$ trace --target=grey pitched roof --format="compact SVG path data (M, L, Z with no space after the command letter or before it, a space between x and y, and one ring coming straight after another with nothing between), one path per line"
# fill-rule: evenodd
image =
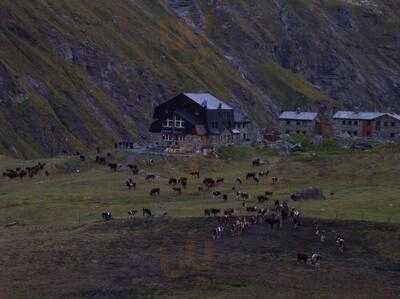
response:
M200 105L207 105L207 109L213 110L214 109L221 109L228 110L233 109L232 107L225 103L221 101L212 95L208 93L184 93L184 95Z
M313 121L318 115L318 113L314 112L307 112L289 111L286 111L282 112L279 118L279 119L284 120L304 120Z
M377 118L383 116L387 115L396 119L400 120L400 115L395 114L391 113L375 112L365 112L345 111L339 111L334 114L333 118L336 119L346 119L367 120L372 120Z

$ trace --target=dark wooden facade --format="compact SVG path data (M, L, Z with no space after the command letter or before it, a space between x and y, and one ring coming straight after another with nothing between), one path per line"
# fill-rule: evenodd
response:
M234 129L236 125L235 112L233 108L209 94L192 94L182 93L155 108L153 116L155 120L151 125L150 130L158 139L158 143L169 146L193 145L195 147L201 147L208 146L221 140L220 136L225 132ZM248 124L248 119L245 123Z

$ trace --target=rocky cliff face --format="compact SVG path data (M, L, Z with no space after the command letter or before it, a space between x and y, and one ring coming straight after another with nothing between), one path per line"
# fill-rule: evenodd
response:
M54 155L66 149L70 151L99 145L110 146L114 141L126 138L145 140L153 106L184 90L197 91L209 91L243 109L261 126L275 122L277 113L283 108L352 105L399 109L400 80L399 67L400 20L398 13L400 6L395 0L369 1L354 0L296 1L273 0L259 1L184 0L150 1L144 0L100 1L34 0L27 2L3 0L0 9L0 152L24 156Z
M265 64L275 63L287 70L300 75L317 88L348 107L356 105L367 108L400 109L400 73L399 69L400 57L400 18L399 14L400 2L393 0L378 1L350 0L335 1L331 0L289 1L285 0L257 1L243 1L232 4L228 1L193 1L173 1L173 8L178 6L177 2L185 3L179 10L178 15L185 15L185 21L191 8L201 6L201 14L205 14L207 22L202 28L210 39L228 54L233 61L238 61L245 73L268 93L269 84L265 84L265 74L262 69ZM184 8L188 8L188 13L181 13Z

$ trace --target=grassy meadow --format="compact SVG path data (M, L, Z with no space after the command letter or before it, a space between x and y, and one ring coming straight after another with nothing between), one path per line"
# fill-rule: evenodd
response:
M0 181L0 208L2 212L1 225L16 221L22 224L73 224L96 220L103 211L110 210L116 218L126 218L128 210L135 208L140 211L143 206L149 208L159 215L165 212L174 217L193 217L202 216L204 208L236 208L240 212L241 203L236 200L235 192L232 188L237 177L243 178L248 171L271 169L270 176L257 184L253 181L237 186L237 190L249 192L252 198L249 204L260 206L255 200L256 195L268 190L274 192L272 199L287 199L290 193L312 186L321 188L327 196L327 200L291 203L304 211L304 215L332 219L365 220L383 222L400 222L400 202L399 193L400 155L397 146L387 146L368 151L319 151L293 154L286 156L262 149L242 148L228 148L222 151L220 158L164 156L155 156L155 166L146 167L144 161L151 157L126 153L114 153L110 160L125 165L129 163L138 164L142 173L134 178L138 186L136 191L129 191L124 183L131 175L127 167L113 173L108 167L96 165L93 160L94 155L88 156L87 161L82 162L76 157L59 157L47 160L47 169L51 175L46 178L43 173L33 179L11 180L3 177ZM202 180L189 179L188 189L178 196L168 184L168 179L172 177L189 176L190 171L199 169L202 177L225 177L225 183L214 189L226 193L229 197L227 202L211 197L211 191L198 192ZM15 160L2 156L0 160L1 169L32 165L37 161L25 161ZM253 168L250 163L257 156L269 162L267 166ZM144 175L148 173L156 173L159 177L153 182L144 182ZM150 189L161 187L161 197L149 197ZM276 186L271 184L271 175L279 177L280 181Z
M94 154L89 155L85 163L74 157L64 156L46 160L50 177L41 174L35 178L11 181L3 176L0 181L0 266L0 298L252 298L256 297L291 298L396 298L400 295L399 282L400 261L398 236L400 218L398 146L378 147L368 152L322 149L285 156L262 149L244 148L228 148L222 151L219 158L163 156L154 156L155 165L147 168L144 161L151 157L126 153L113 153L113 162L138 164L142 173L134 178L138 185L137 191L129 191L123 183L131 176L127 168L113 173L108 167L97 165L93 160ZM320 218L319 223L327 233L327 240L323 245L315 235L313 225L315 219L307 217L299 230L285 224L280 230L272 230L265 225L255 225L239 237L234 237L227 233L221 240L212 240L210 233L217 223L214 217L202 217L204 208L235 208L238 214L244 213L232 190L234 179L253 169L250 163L257 156L269 162L258 170L268 169L281 180L278 184L272 186L270 177L258 183L244 183L239 189L251 193L251 204L259 206L254 200L254 196L267 190L274 192L273 199L286 199L290 193L308 186L321 187L327 196L327 200L292 203L302 209L305 215ZM202 177L225 177L225 184L215 188L229 195L228 202L210 197L210 191L198 192L201 180L189 179L188 188L178 197L167 184L169 177L186 175L198 168ZM311 253L317 249L323 255L320 268L296 263L296 254L300 252ZM135 207L140 211L142 207L150 208L157 217L166 211L170 217L137 218L127 220L127 211ZM2 156L0 161L1 169L32 166L36 161L21 161ZM347 241L345 255L338 254L334 239L339 231ZM104 222L99 215L109 209L114 215L114 221ZM156 173L160 177L152 183L143 181L146 173ZM157 187L161 188L161 197L150 197L149 190Z

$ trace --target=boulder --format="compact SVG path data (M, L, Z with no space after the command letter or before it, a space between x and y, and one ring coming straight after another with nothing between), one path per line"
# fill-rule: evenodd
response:
M302 190L302 191L291 194L291 199L295 201L302 200L322 200L326 199L326 198L321 189L314 187L309 187Z

